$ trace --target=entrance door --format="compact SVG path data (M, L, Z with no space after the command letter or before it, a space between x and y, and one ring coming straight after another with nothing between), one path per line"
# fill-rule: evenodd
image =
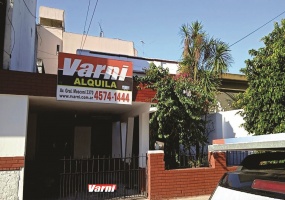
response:
M73 116L69 115L60 115L57 113L45 114L38 114L37 133L36 152L35 156L35 160L25 163L25 168L24 199L31 199L54 198L58 197L59 193L59 179L61 167L60 159L62 159L65 157L73 157L73 147L74 129Z
M92 125L92 132L91 141L92 139L91 146L91 152L92 156L111 156L112 152L112 120L110 119L95 119Z

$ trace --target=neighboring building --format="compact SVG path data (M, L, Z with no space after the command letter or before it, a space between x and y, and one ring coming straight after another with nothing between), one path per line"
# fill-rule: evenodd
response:
M37 0L1 0L0 3L0 48L1 55L0 56L0 69L5 69L10 70L30 72L36 72L36 38L37 40L35 21L36 6Z
M25 143L26 139L27 122L25 119L28 112L28 104L27 97L16 94L13 99L2 90L4 79L1 72L9 72L13 71L30 72L36 72L36 24L36 0L0 0L0 73L1 73L0 82L1 91L0 98L0 199L23 199L24 160L26 147ZM13 88L14 83L9 81L4 85L9 88Z
M134 47L134 43L130 41L126 41L117 39L104 38L101 33L101 37L91 36L87 36L82 34L70 33L65 31L65 21L64 10L57 9L53 8L44 7L40 7L39 12L39 24L37 25L37 29L39 37L38 42L37 58L39 63L44 66L45 73L50 74L57 74L57 65L58 61L57 58L58 52L62 52L75 54L77 49L88 49L94 51L109 53L119 54L131 56L136 56L137 52Z

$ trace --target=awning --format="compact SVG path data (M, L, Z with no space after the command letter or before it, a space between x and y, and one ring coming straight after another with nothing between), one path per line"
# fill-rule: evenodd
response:
M257 136L252 136L236 138L213 140L213 145L209 145L208 147L208 151L210 152L221 151L235 151L256 150L267 150L284 151L285 149L285 133L281 133L277 134L273 134Z

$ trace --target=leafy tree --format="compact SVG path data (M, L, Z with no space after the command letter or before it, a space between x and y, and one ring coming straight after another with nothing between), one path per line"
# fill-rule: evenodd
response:
M197 144L204 145L207 143L207 135L204 134L205 123L206 123L203 117L210 107L214 105L215 100L215 96L207 94L202 86L197 84L190 78L188 74L181 74L174 76L169 74L167 69L163 69L162 67L151 64L149 68L146 71L146 77L135 77L136 81L143 83L145 87L151 88L156 90L156 96L155 96L157 111L153 113L150 122L150 128L152 133L156 133L155 138L165 141L165 152L166 156L173 155L177 155L180 151L180 145L182 144L186 152L191 152L191 148ZM200 149L197 153L199 156Z
M194 22L191 26L187 25L182 25L181 30L184 44L184 48L180 65L179 74L175 75L169 75L168 70L153 64L146 71L146 76L142 77L136 77L135 80L143 84L143 87L151 88L156 90L156 96L155 96L157 111L153 113L150 122L150 128L157 138L164 140L165 144L165 155L177 155L180 150L180 145L183 145L184 149L187 153L191 152L191 147L196 146L196 158L200 158L200 155L203 151L203 147L207 144L208 137L206 129L207 115L216 105L216 95L219 84L219 74L226 71L231 61L228 45L218 40L210 39L202 29L202 25L198 22Z
M244 94L239 94L237 103L235 104L244 110L241 113L245 121L243 125L248 132L257 135L285 132L285 85L284 87L285 80L285 20L282 20L280 24L275 23L273 31L266 36L262 38L265 46L256 50L250 50L249 54L254 58L246 60L246 67L241 70L247 77L249 86Z

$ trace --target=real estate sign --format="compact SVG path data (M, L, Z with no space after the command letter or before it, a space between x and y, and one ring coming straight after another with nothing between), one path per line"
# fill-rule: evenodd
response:
M132 104L133 70L132 62L117 60L73 54L59 53L58 64L58 72L57 95L57 100L79 101L86 102L110 103L119 104Z

